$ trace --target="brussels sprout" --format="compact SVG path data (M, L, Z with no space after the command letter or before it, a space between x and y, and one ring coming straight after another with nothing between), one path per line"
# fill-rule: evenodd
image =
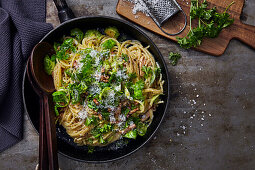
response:
M60 90L55 92L52 94L53 100L54 104L55 102L55 108L54 106L56 116L60 115L59 114L58 108L65 107L69 104L70 99L70 95L67 89L63 89L61 88Z
M139 122L137 126L138 135L143 136L146 134L147 128L147 127L144 123L140 122Z
M104 48L102 49L112 49L116 44L116 42L114 40L110 39L108 40L107 40L103 43L100 45Z
M84 37L97 37L98 38L102 36L102 34L97 30L87 30Z
M105 32L105 34L113 38L116 38L117 39L120 34L119 33L118 29L115 27L110 27L106 28L104 32Z
M51 59L47 54L46 57L44 59L44 68L45 72L49 75L51 75L54 69L55 65L55 61Z
M84 35L82 31L78 28L75 28L71 30L71 36L72 36L79 42L81 42L83 38Z
M137 135L137 131L135 130L131 130L133 131L130 131L124 135L124 137L132 139L136 139Z
M72 98L72 104L76 104L76 103L80 102L81 98L81 94L85 93L87 89L88 88L86 84L82 81L82 82L79 83L81 84L77 84L75 83L73 84L69 84L68 89L69 87L70 94Z

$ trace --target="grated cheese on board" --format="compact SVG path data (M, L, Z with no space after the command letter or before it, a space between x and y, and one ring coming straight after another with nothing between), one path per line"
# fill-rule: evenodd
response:
M148 9L145 3L141 0L125 0L134 4L132 11L133 14L136 14L137 12L141 12L147 15L148 17ZM155 6L155 4L160 0L146 0L148 3L149 4L153 6Z

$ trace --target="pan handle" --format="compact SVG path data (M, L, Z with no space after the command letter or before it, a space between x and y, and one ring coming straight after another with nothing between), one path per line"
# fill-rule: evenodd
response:
M68 6L65 0L53 0L56 6L58 11L58 15L60 22L61 23L62 23L71 19L75 18L75 16L71 9Z

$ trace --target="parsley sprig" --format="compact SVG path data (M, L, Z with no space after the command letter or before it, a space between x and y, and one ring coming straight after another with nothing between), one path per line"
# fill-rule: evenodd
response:
M170 63L174 66L176 66L179 59L181 58L181 54L179 53L170 52L169 55L169 59L171 62Z
M234 21L234 19L231 19L229 14L227 12L228 8L232 5L234 4L234 0L231 4L230 3L223 13L220 13L216 12L216 7L210 8L212 9L207 9L208 4L206 0L202 2L198 0L193 0L191 1L190 12L190 29L186 36L182 38L178 37L176 37L180 46L183 48L187 49L192 47L196 47L200 45L201 45L203 38L207 37L208 38L215 38L218 36L222 29L227 27L231 25ZM193 28L192 27L192 21L196 19L198 19L198 26Z

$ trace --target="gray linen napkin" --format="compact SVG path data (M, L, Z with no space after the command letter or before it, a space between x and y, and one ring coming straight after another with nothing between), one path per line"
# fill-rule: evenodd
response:
M33 47L42 37L53 28L50 24L45 23L46 4L45 0L0 0L0 152L15 144L22 139L23 133L23 115L24 111L22 99L22 78L24 69L24 65L26 60L30 54Z

